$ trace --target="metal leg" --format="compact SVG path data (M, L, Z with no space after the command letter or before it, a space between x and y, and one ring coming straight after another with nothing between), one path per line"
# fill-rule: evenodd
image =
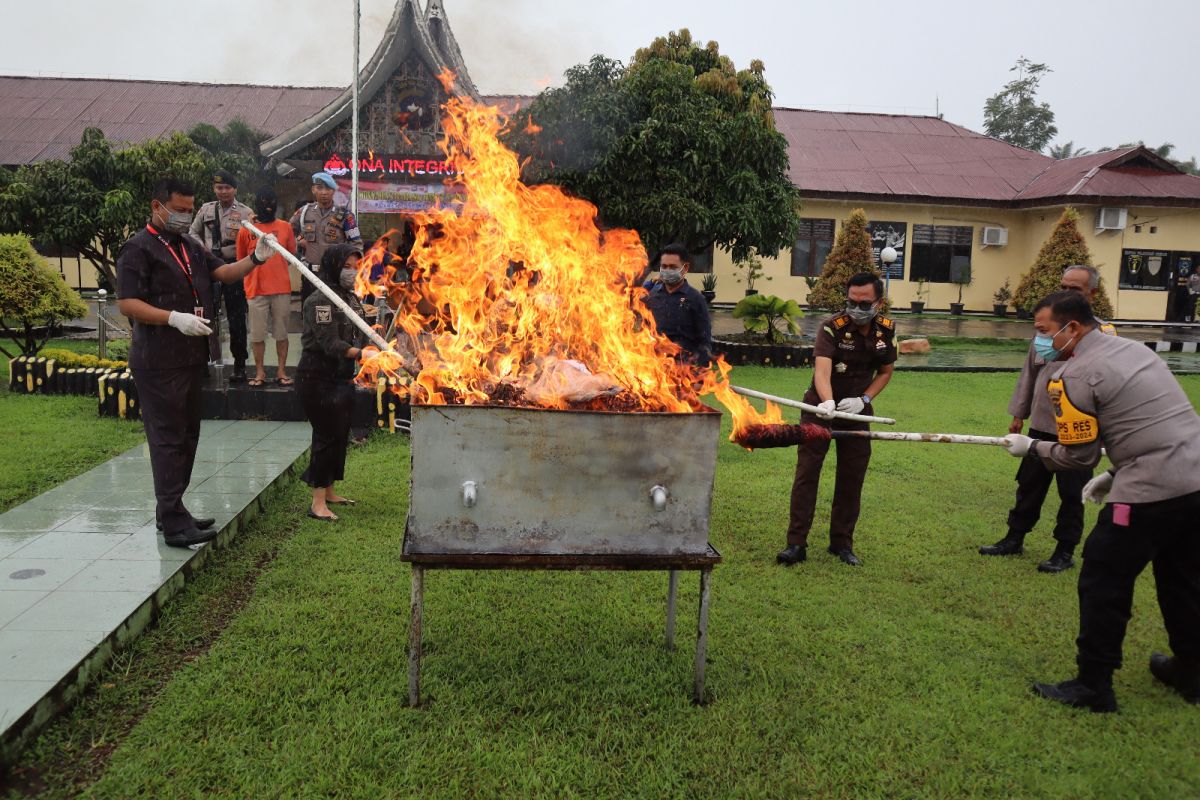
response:
M705 704L705 678L708 614L710 594L711 567L701 570L700 579L700 598L695 665L694 702L700 705Z
M410 706L417 707L420 702L420 672L422 649L423 609L423 590L424 568L413 564L411 582L409 649L409 671L408 682Z
M667 604L666 629L666 650L674 650L675 627L676 613L676 604L678 581L678 571L673 569L669 571L669 584Z

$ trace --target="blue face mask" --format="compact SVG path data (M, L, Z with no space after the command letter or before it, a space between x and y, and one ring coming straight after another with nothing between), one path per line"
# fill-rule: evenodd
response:
M1061 356L1062 352L1058 349L1054 347L1053 340L1067 327L1065 326L1051 336L1040 334L1036 336L1033 341L1033 346L1037 355L1047 362L1052 362L1057 360Z

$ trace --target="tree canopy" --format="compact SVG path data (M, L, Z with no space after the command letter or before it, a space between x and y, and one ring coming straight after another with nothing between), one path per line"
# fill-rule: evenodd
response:
M1017 146L1038 152L1042 151L1059 131L1054 124L1055 115L1047 103L1037 101L1037 91L1042 76L1052 70L1045 64L1035 63L1022 56L1010 70L1018 73L1018 77L1005 85L1001 91L987 100L984 107L984 125L986 133Z
M670 241L681 241L697 253L714 244L729 250L737 260L756 252L772 256L795 241L799 195L788 177L787 140L775 129L771 106L772 97L761 62L753 61L748 69L738 70L713 41L701 47L686 29L661 37L637 52L629 66L599 55L566 71L566 84L540 93L521 122L508 134L508 142L528 159L524 169L526 181L555 184L596 204L602 225L636 229L651 254Z
M80 318L87 314L88 309L76 292L69 288L59 273L50 267L35 250L29 238L20 234L0 235L0 334L15 342L21 355L34 355L46 342L58 322ZM0 345L0 351L11 358L17 354Z

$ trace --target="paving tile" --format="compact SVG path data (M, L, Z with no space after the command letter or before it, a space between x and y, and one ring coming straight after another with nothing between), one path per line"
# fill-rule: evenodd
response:
M147 472L143 474L131 475L109 474L91 474L82 476L71 484L73 489L92 492L111 494L119 492L153 492L153 483L151 474Z
M189 493L184 496L184 504L193 515L216 516L222 514L233 516L239 513L257 498L257 493L243 494L203 494Z
M235 446L220 446L212 448L201 447L197 450L196 459L196 463L205 462L213 462L226 463L245 453L250 447L249 443Z
M92 509L80 513L54 530L59 531L92 532L99 533L131 533L146 524L154 521L154 512L143 510L98 510Z
M274 480L282 471L281 465L254 461L234 462L223 465L216 477L225 478L235 477L245 480L254 480L261 485L267 484Z
M0 591L14 590L25 591L53 590L62 585L91 563L91 559L28 559L11 556L0 559Z
M239 435L250 437L256 435L261 438L279 429L283 423L276 421L244 420L236 420L225 432L234 431Z
M0 731L4 730L12 724L53 689L57 681L28 681L6 680L0 679Z
M0 531L0 558L8 556L43 535L47 531L32 531L6 532Z
M83 631L94 632L106 636L114 631L148 599L149 593L141 591L73 591L61 589L52 592L7 624L3 630L30 631Z
M250 477L218 474L205 480L198 485L193 484L188 493L195 495L228 494L249 494L258 495L274 478L258 477Z
M28 510L61 510L74 508L80 511L91 508L108 497L109 493L101 490L91 490L77 489L73 487L61 485L47 492L21 504L20 508Z
M0 630L0 675L6 681L48 681L52 684L60 680L94 650L97 644L105 638L103 634L92 632L70 631L39 631L11 630L7 628Z
M250 451L233 459L228 463L254 463L274 465L281 468L292 465L303 451L302 449L295 453L280 451Z
M39 537L11 555L16 558L53 559L85 559L92 560L101 557L116 546L130 534L54 531Z
M26 509L19 506L0 515L0 531L16 532L53 530L80 513L80 509Z
M16 590L0 592L0 628L4 627L9 622L19 616L48 595L50 591L29 591Z
M161 561L173 563L186 562L195 552L187 548L174 547L166 545L161 535L151 525L129 536L122 538L121 542L103 555L99 560L144 561ZM224 527L223 523L218 519L217 527Z
M178 571L184 562L135 560L124 561L112 560L101 560L89 564L62 585L62 589L69 591L92 592L137 591L147 594L154 592Z
M312 433L311 426L306 423L286 423L284 426L265 437L263 441L285 441L310 442Z
M128 511L155 511L157 502L152 490L148 491L133 492L127 491L118 491L110 493L106 498L93 504L91 508L95 510Z
M234 420L202 420L201 427L201 436L211 433L219 432L228 428L233 424Z

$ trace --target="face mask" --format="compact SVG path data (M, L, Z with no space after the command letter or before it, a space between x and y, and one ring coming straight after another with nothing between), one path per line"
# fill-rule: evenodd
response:
M276 216L276 205L273 203L269 204L263 203L255 203L255 211L256 215L260 221L268 223L274 221Z
M1053 341L1067 326L1063 326L1059 331L1050 336L1040 334L1035 337L1033 343L1034 349L1037 355L1047 362L1052 362L1057 360L1063 352L1054 347Z
M659 273L661 280L668 285L674 285L679 283L683 278L682 270L677 268L660 268Z
M348 291L352 291L354 288L357 275L357 270L353 269L344 269L340 271L339 280L339 284L341 288Z
M867 309L863 309L847 304L846 312L855 324L860 325L864 325L870 322L877 316L878 312L877 308L873 306Z
M166 231L178 235L186 234L189 230L193 219L193 214L190 212L178 212L170 210L166 205L160 207L166 214L166 220L163 226Z

